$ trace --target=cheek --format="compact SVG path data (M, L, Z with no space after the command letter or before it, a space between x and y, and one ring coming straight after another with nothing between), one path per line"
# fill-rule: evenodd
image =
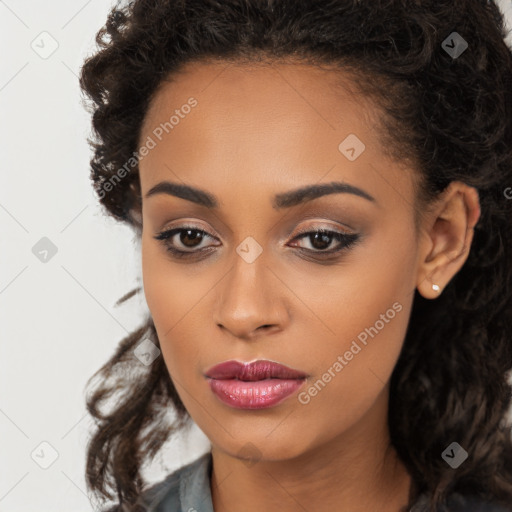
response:
M364 331L376 325L379 339L384 340L379 346L386 350L392 350L392 344L400 347L408 321L408 308L414 296L416 269L416 250L410 227L404 224L376 230L363 246L348 254L341 264L326 268L308 269L308 278L304 279L304 268L298 268L294 275L288 276L293 285L293 292L308 308L300 308L310 320L310 333L315 325L319 335L327 342L328 352L343 350L347 342L358 336L362 331L361 339L364 343ZM402 243L396 243L397 237Z
M407 327L410 310L410 301L397 300L391 295L370 301L365 300L361 295L346 304L346 308L335 308L338 316L333 316L330 326L334 329L335 335L316 337L316 348L312 350L310 345L303 348L304 357L315 371L303 391L298 397L300 421L300 432L316 432L328 437L333 437L361 421L385 390L400 353Z
M400 353L407 329L414 294L415 252L411 238L404 239L402 244L390 244L384 234L380 240L376 237L371 247L364 251L364 256L356 258L329 281L309 280L301 285L296 294L308 298L308 306L318 314L309 327L309 335L304 336L302 350L316 370L314 377L302 397L302 402L313 418L322 418L322 411L329 407L330 414L350 423L357 420L360 414L367 410L386 386ZM318 334L313 338L318 341L315 350L311 350L311 343L307 340L314 335L313 324ZM329 418L325 418L325 428L330 428ZM306 422L310 421L310 416L306 415Z
M200 310L205 297L212 285L208 283L208 279L202 279L194 278L193 265L179 265L172 262L165 253L165 249L159 247L151 241L147 242L142 239L142 273L145 298L153 320L160 344L163 356L170 374L181 381L180 375L191 375L191 371L201 353L200 340L204 339L204 334L197 332L202 323L197 319L205 317Z
M176 285L173 281L172 275L169 272L169 265L165 265L165 262L160 251L156 250L151 242L145 242L143 237L142 250L142 270L144 293L149 310L157 328L161 326L163 320L168 317L168 329L172 325L170 317L175 315L177 305L176 294L172 292Z
M164 248L151 241L145 241L143 236L142 247L142 272L145 298L155 323L162 330L169 330L182 318L193 305L198 303L205 292L205 288L194 277L193 265L179 265L172 262L165 252Z

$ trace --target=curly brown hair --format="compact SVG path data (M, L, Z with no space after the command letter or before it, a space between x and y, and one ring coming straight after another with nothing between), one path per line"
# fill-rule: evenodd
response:
M160 84L188 62L215 59L232 62L295 58L318 65L329 64L352 72L361 93L370 96L385 114L383 136L394 159L413 159L422 179L415 207L420 214L452 181L461 181L479 190L481 214L467 261L436 300L426 300L416 290L405 342L392 376L388 421L392 443L412 476L415 490L409 507L421 492L430 494L432 511L453 493L468 493L505 503L512 503L512 455L511 428L506 420L511 401L511 387L507 379L512 363L512 51L507 47L503 16L494 1L468 0L138 0L112 8L107 21L96 36L98 51L86 59L80 74L80 86L89 99L93 128L91 177L101 203L109 214L139 231L141 202L138 166L141 127L150 102ZM100 380L87 399L87 408L98 424L88 446L86 476L88 488L103 500L112 498L112 490L125 511L135 503L146 485L140 472L174 432L191 420L172 383L162 356L147 368L132 357L133 350L144 337L160 345L150 317L144 325L121 341L113 357L92 376ZM449 440L457 439L471 455L455 472L440 457ZM443 49L443 42L455 31L468 41L468 49L456 58ZM115 397L107 412L99 410Z

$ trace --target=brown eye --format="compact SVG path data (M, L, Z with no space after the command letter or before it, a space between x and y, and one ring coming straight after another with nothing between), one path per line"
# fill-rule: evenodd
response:
M349 247L358 241L360 235L352 233L344 233L330 230L320 229L318 230L305 232L296 237L294 240L299 240L306 239L311 245L312 249L301 247L303 250L314 253L325 254L330 254L339 252ZM333 241L337 242L338 248L326 250L332 245Z
M154 238L163 242L167 250L177 257L184 257L191 256L209 249L213 246L209 245L201 247L201 243L208 238L214 239L214 237L205 231L192 226L181 226L173 229L163 231L159 233Z
M203 237L203 233L198 230L194 230L188 229L186 230L182 230L179 236L179 240L184 246L193 248L197 246L197 241L201 241Z

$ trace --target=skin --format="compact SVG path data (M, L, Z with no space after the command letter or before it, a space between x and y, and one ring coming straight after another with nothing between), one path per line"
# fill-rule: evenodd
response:
M379 110L373 103L341 86L338 75L305 64L237 65L216 61L188 64L172 82L164 82L150 104L139 139L142 144L153 131L193 96L199 103L139 162L142 198L142 264L144 291L169 373L188 412L213 444L212 498L215 512L276 510L287 511L307 510L396 511L407 503L412 480L390 444L387 423L390 378L404 339L416 287L424 297L434 300L466 260L480 212L476 190L454 181L422 219L419 231L415 231L413 206L415 170L390 158L379 144ZM268 358L309 374L301 391L307 390L324 375L364 329L374 325L396 302L402 307L379 331L307 404L301 403L296 394L272 408L244 411L224 405L211 391L203 373L213 365L231 359L248 362ZM328 194L292 208L277 210L271 206L274 195L303 186L338 180L359 187L375 198L375 202L347 193ZM178 233L170 242L183 251L211 246L213 250L202 259L176 259L167 251L163 241L154 238L160 231L189 224L210 234L187 246ZM145 195L152 187L164 180L198 187L216 196L220 206L213 210L168 194ZM310 237L296 238L300 230L324 229L360 234L358 243L325 261L318 256L323 251L340 247L335 238L323 248ZM352 162L337 147L352 132L365 144L365 150ZM253 263L246 262L235 250L250 235L263 249ZM432 290L432 282L440 286L440 292Z

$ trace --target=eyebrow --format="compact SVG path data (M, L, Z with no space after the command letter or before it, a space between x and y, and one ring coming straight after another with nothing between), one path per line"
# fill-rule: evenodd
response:
M329 182L331 183L310 185L274 195L272 204L273 208L277 210L284 208L289 208L312 200L329 194L340 193L347 193L355 195L376 203L375 198L365 191L355 186L342 182ZM219 208L219 201L215 196L208 192L192 186L165 181L155 184L146 194L145 198L160 194L166 194L190 201L202 206L209 208Z

